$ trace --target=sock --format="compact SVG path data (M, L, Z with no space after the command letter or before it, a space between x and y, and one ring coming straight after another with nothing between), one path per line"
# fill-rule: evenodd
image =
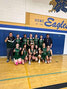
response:
M16 65L18 65L18 62L16 62Z

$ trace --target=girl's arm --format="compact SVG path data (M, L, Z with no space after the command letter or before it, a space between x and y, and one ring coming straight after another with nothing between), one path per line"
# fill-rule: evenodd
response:
M52 50L50 48L50 52L52 56Z
M21 55L23 55L23 49L21 52Z
M15 52L15 49L12 51Z

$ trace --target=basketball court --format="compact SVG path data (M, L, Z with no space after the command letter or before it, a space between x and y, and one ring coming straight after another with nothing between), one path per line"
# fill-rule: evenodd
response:
M16 66L17 65L13 65L15 64L11 61L8 63L6 63L6 58L0 58L0 89L16 89L14 88L19 89L67 89L67 57L66 55L62 56L64 55L60 55L56 56L53 56L52 62L50 64L46 64L41 62L41 63L36 62L32 62L30 66L27 62L25 65L20 64Z

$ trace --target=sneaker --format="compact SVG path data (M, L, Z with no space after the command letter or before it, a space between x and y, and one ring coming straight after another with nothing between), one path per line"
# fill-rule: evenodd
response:
M40 60L37 62L40 63Z
M53 61L50 60L49 62L51 63Z
M9 62L9 60L8 58L6 62Z
M46 59L45 62L46 63L47 63Z
M30 60L29 62L29 66L31 64Z

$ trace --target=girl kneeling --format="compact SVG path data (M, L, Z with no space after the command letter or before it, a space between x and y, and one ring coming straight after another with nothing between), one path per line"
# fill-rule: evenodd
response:
M47 63L50 63L52 58L52 49L51 51L50 46L47 46L47 52L46 53L47 57L46 55Z
M21 54L22 64L23 64L28 60L27 53L26 45L25 44L21 52Z
M14 62L16 65L21 64L20 51L19 44L16 44L16 48L13 50L14 54Z

